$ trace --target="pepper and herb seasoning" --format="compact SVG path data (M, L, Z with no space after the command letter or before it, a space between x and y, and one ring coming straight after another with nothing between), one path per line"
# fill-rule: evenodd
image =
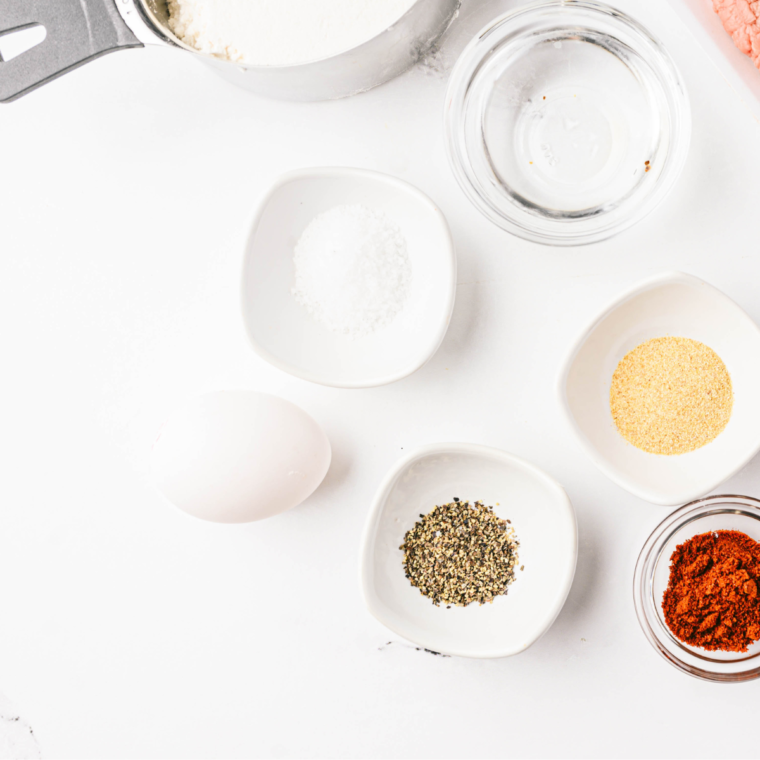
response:
M669 584L663 596L662 607L667 624L674 635L684 643L711 651L746 652L751 644L760 638L760 599L758 595L758 578L760 574L760 544L742 532L721 530L697 535L677 547L671 557Z
M485 507L482 502L462 502L456 497L451 503L436 506L429 514L423 515L407 533L400 548L404 553L403 562L406 578L424 595L430 598L436 606L465 606L473 602L481 604L492 601L497 596L506 594L509 586L515 578L515 569L519 561L517 551L519 544L509 521L501 519L493 513L493 507Z

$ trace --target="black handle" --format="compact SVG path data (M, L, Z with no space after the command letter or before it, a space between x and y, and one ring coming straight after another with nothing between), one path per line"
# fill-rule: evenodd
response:
M46 28L46 38L40 43L8 61L3 61L0 53L0 102L9 102L69 71L102 55L122 48L141 47L141 43L123 21L113 0L0 0L0 52L2 48L2 37L9 33L40 25Z

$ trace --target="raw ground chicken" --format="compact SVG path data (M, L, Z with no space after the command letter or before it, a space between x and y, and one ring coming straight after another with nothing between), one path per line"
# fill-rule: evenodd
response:
M756 67L760 68L760 0L713 0L713 8L720 18L725 29L731 36L737 48L751 58Z

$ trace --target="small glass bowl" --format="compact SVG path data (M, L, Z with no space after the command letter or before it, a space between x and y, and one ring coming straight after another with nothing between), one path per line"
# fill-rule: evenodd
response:
M484 215L504 229L527 240L558 246L579 245L603 240L634 224L654 208L671 189L684 164L690 139L691 121L687 94L676 66L661 44L637 22L604 4L580 0L553 0L524 6L495 19L470 42L454 67L448 88L445 115L448 155L454 174L467 196Z
M760 677L760 641L754 643L746 653L709 651L684 644L673 635L666 623L661 606L662 596L668 585L671 555L677 546L695 535L720 530L735 530L746 534L755 540L760 542L760 501L751 497L725 495L710 497L691 502L673 513L658 526L646 542L638 558L634 578L634 602L637 616L645 636L660 655L681 671L697 678L714 682L732 683L748 681Z

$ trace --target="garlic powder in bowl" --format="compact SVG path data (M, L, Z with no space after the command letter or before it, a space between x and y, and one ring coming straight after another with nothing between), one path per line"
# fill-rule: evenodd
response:
M699 449L714 440L727 427L733 407L733 393L730 375L723 361L709 346L688 338L667 336L648 340L626 354L619 363L613 375L610 392L610 407L615 425L623 437L640 450L657 455L679 455Z

